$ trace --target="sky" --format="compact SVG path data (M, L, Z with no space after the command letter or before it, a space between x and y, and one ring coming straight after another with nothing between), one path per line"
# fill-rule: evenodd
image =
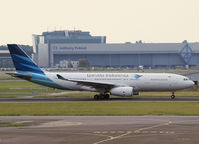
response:
M32 45L32 34L41 34L45 31L64 30L75 30L90 31L91 35L100 36L107 36L107 43L118 43L131 42L133 43L138 40L148 43L156 43L179 42L186 40L189 42L199 42L199 0L0 0L0 45L5 45L9 43L25 44Z

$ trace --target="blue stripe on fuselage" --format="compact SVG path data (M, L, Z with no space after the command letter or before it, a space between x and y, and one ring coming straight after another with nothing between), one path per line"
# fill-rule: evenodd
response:
M59 85L45 75L36 73L29 72L17 71L17 74L26 75L30 75L33 77L28 81L32 81L31 82L46 86L53 88L68 90L70 90Z

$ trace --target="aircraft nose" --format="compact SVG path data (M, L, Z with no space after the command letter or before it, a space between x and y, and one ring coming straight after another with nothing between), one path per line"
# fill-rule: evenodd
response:
M190 87L194 85L195 83L191 80L190 79L189 84Z

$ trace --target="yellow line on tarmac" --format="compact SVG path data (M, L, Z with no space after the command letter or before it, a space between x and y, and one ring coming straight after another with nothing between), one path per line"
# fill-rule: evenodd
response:
M132 133L131 131L127 131L126 133L121 135L115 136L109 136L109 138L107 139L102 140L94 143L92 144L98 144L109 141L121 138L128 135ZM140 133L142 131L146 131L146 130L159 127L169 125L173 122L170 121L162 124L155 125L148 127L141 128L134 131L134 133ZM156 133L154 130L153 133Z
M18 121L14 123L16 124L25 123L32 122L34 121Z
M168 122L161 124L156 125L148 127L141 128L134 131L136 133L140 133L140 131L143 131L154 128L168 125L172 123L170 120L169 122Z
M108 141L115 140L113 139L118 139L131 133L133 132L129 131L124 134L113 137L114 136L110 136L110 138L106 139L93 143L94 144L98 144Z

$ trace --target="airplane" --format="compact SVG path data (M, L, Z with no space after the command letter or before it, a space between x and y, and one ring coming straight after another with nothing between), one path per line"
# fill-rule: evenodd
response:
M9 75L23 79L35 83L49 87L58 89L69 90L88 91L100 93L94 96L94 100L102 100L109 99L110 95L114 95L124 97L130 97L134 95L139 95L140 92L145 91L172 91L171 99L175 99L175 91L183 89L188 88L194 85L194 82L187 77L181 75L168 73L91 73L69 72L71 73L55 72L48 72L43 70L26 54L24 50L20 48L17 44L7 44L13 62L17 72L12 73L8 73Z

